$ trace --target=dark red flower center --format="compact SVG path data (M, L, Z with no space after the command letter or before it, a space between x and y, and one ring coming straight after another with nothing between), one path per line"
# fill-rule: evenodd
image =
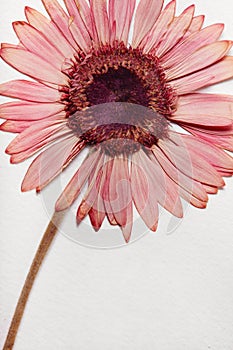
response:
M107 153L114 154L135 152L142 146L151 148L159 139L167 137L168 117L173 113L175 106L175 99L173 91L167 84L163 70L160 66L157 57L152 55L145 55L138 49L126 48L123 43L115 43L112 47L108 45L102 47L86 56L78 55L72 69L65 72L70 76L69 88L64 90L64 99L67 104L67 110L68 125L80 139L85 141L87 145L101 145Z
M92 84L86 88L86 92L87 98L89 102L92 107L94 105L113 102L122 102L133 103L147 107L149 103L149 99L142 83L135 73L123 67L119 67L116 71L113 67L108 69L107 73L99 75L97 74L93 75L94 80Z

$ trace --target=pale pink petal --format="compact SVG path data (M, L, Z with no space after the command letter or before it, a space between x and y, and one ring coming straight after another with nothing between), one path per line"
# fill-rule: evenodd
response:
M141 161L142 166L143 165L144 169L147 169L147 173L148 181L152 184L150 187L154 186L153 192L155 197L160 205L174 215L180 218L184 217L183 216L183 211L181 202L179 197L177 184L170 179L166 174L158 163L155 157L149 157L145 154L142 151L140 155Z
M194 125L198 125L198 126L202 127L208 126L206 127L220 128L225 129L230 127L231 129L232 124L232 120L228 118L225 118L221 116L219 117L220 116L205 115L203 112L203 115L193 114L180 114L176 113L175 115L171 116L170 120L173 122L178 122L190 124Z
M52 65L36 55L28 51L16 48L1 48L1 56L5 62L20 72L29 76L35 79L40 80L58 85L68 84L67 83L68 78L62 73L56 69Z
M0 125L0 130L6 132L19 133L23 131L30 126L31 126L31 121L12 121L10 120L5 122Z
M98 162L95 168L94 168L89 176L88 181L88 187L83 199L78 209L76 219L79 224L86 216L89 212L92 207L93 207L96 200L99 192L100 182L100 178L102 169L104 162L104 155L102 152L99 157Z
M229 95L223 95L203 93L193 93L195 94L190 94L179 97L177 101L177 112L173 115L180 114L186 114L207 115L220 118L223 117L233 119L233 96Z
M0 95L32 102L54 102L59 101L61 96L58 90L47 87L41 83L24 80L14 80L1 84L0 85Z
M103 194L105 190L106 186L109 182L109 178L107 178L107 173L108 175L107 169L108 167L106 162L108 161L108 157L105 157L103 163L103 167L102 165L101 171L99 171L97 179L98 190L97 193L97 197L95 200L95 202L92 208L99 212L105 213L105 209L104 196Z
M47 120L34 123L28 128L19 134L8 146L5 152L9 154L19 153L33 147L38 146L39 148L40 143L43 142L46 144L46 140L51 136L64 129L65 129L71 133L71 130L66 126L66 122L63 120L47 121Z
M83 141L83 140L80 142L76 134L76 139L77 137L78 141L75 146L72 150L70 154L65 163L67 166L73 159L74 161L74 159L77 155L78 154L80 153L80 149L81 150L85 147L86 147L86 141ZM82 144L84 145L80 148L80 144Z
M134 29L132 43L132 47L136 48L152 28L154 25L161 12L163 4L163 0L141 0L137 8L135 16Z
M214 167L209 164L203 157L199 156L191 150L187 148L183 141L182 137L178 134L174 132L170 132L169 136L171 140L159 140L159 146L174 165L176 167L182 172L186 175L195 180L208 185L219 187L224 187L224 181L214 168Z
M138 45L143 48L144 53L148 53L151 49L156 48L164 34L165 34L171 22L173 21L175 14L176 1L172 0L165 8L161 13L158 19L152 29L144 39L141 45Z
M23 45L20 44L20 43L16 45L15 44L5 43L1 43L1 49L13 48L18 49L24 50L26 53L26 50Z
M222 24L216 24L209 26L200 31L195 33L184 40L183 40L165 55L161 59L162 66L166 69L172 67L178 64L184 60L194 52L204 46L212 43L218 40L223 31L224 25Z
M115 218L118 224L123 227L127 225L127 208L131 201L132 196L130 187L129 178L128 159L123 157L115 157L113 161L112 171L110 180L109 185L109 199L111 208Z
M229 133L229 131L225 132L224 131L220 132L219 130L216 131L207 129L203 129L196 127L186 125L182 125L183 128L195 136L196 136L207 141L208 142L227 150L233 152L233 127Z
M182 39L184 39L188 37L194 33L200 31L202 27L204 22L205 17L204 15L194 16L189 27L186 33L185 34Z
M57 27L61 33L65 36L72 46L76 48L77 46L70 32L69 27L70 19L61 6L58 2L57 0L42 0L43 3L47 11L53 22Z
M91 172L95 167L98 164L100 155L100 151L99 150L97 151L89 154L87 158L86 157L82 164L78 170L72 178L59 198L56 203L56 209L57 211L61 211L69 207L78 197L82 188L87 180Z
M175 80L171 81L169 85L174 88L178 95L181 95L193 92L201 88L229 79L233 77L233 57L228 56L209 67L197 72Z
M23 121L7 120L7 121L0 125L0 130L7 132L18 133L20 133L32 125L32 123L32 121ZM61 114L51 116L51 117L46 118L47 122L49 120L57 121L59 119L63 119L63 121L65 117L62 112ZM36 121L33 122L34 123L36 123Z
M216 167L216 168L221 176L224 177L232 177L233 173L231 170L231 172L227 171L224 171L219 168Z
M183 37L189 27L193 17L194 11L194 7L193 5L189 7L178 17L176 17L170 25L166 33L162 39L160 43L156 49L156 54L159 58L175 46L179 40Z
M24 161L25 160L37 153L41 150L55 141L59 140L72 134L69 128L65 126L63 126L56 130L45 138L41 137L39 142L37 144L33 143L27 147L26 146L26 142L24 143L25 145L25 149L17 153L13 153L11 156L10 160L12 164L17 164ZM26 129L24 132L27 131Z
M132 17L134 12L136 1L137 0L126 0L121 2L118 0L109 0L109 14L110 28L112 32L115 23L116 29L115 38L120 41L123 41L127 46L128 42L128 39L131 21L132 21Z
M79 22L82 23L82 30L79 29L80 25L78 26L73 17L71 17L69 25L69 29L72 35L72 36L77 44L83 52L87 53L90 51L91 43L90 37L83 23L84 22Z
M105 44L109 43L110 41L110 33L109 20L107 10L107 5L106 0L90 0L91 10L93 18L94 19L98 37L100 43Z
M119 226L119 224L117 222L113 213L108 211L107 213L106 211L107 218L109 222L112 226Z
M155 197L153 192L156 187L156 183L151 189L151 182L148 181L148 177L144 168L140 161L139 152L133 154L132 158L131 177L131 184L133 200L136 208L145 223L151 231L156 231L158 224L158 218L159 214L157 201Z
M92 208L90 210L88 214L89 214L90 220L92 225L95 230L95 231L99 231L99 230L101 227L103 222L106 215L105 212L105 208L104 201L102 196L103 190L104 185L105 187L105 180L106 182L105 176L104 169L102 169L101 177L100 177L99 181L99 185L98 189L97 198L96 198ZM104 168L106 167L105 164L103 168Z
M159 148L160 147L155 147L153 150L154 155L167 175L168 176L177 184L180 186L179 191L180 193L180 188L189 193L189 196L191 196L195 197L202 202L207 202L208 198L206 193L201 184L193 179L180 172L178 168L173 164L171 162L166 156Z
M109 23L110 27L110 45L113 45L116 40L116 21L113 21L112 27Z
M217 194L219 189L217 187L209 186L205 184L203 184L203 186L208 194Z
M205 209L207 206L207 201L201 201L195 197L190 195L190 193L186 191L182 188L179 188L179 193L182 198L187 202L199 209Z
M198 50L189 56L180 63L178 63L173 67L166 70L166 76L168 81L175 79L182 76L187 75L194 72L202 69L208 66L212 65L216 62L220 60L225 56L232 46L232 43L229 41L219 41L203 47Z
M85 0L80 0L77 4L77 0L64 0L67 9L69 13L69 14L73 20L73 22L76 26L80 34L78 36L74 37L77 43L79 44L79 40L81 35L81 40L85 42L84 43L86 49L91 46L91 41L90 34L92 34L92 29L91 18L90 9Z
M105 165L103 166L102 173L103 181L104 181L100 187L100 195L103 200L104 204L104 208L108 219L110 224L113 225L118 225L117 220L116 222L115 218L111 205L109 191L110 181L112 172L113 164L114 159L109 157L105 157Z
M19 101L21 102L13 102L5 103L0 105L0 117L4 119L11 120L35 120L44 119L51 116L63 111L65 106L60 103L38 103Z
M51 64L56 68L60 70L63 63L65 59L64 55L60 53L50 40L46 38L43 34L33 27L25 22L21 21L22 22L18 21L13 23L13 27L20 41L27 50L31 52L40 57Z
M123 235L124 238L126 243L128 243L130 239L132 231L133 223L133 205L132 200L131 200L126 209L126 213L127 219L126 225L122 227L121 228Z
M91 27L92 27L90 15L90 8L88 5L86 0L78 0L65 0L65 4L70 16L79 18L80 15L80 17L84 23L86 27L86 28L89 32L91 35Z
M44 16L39 12L29 7L25 7L25 14L28 21L33 27L37 29L46 36L61 53L66 57L73 57L75 50L70 43L69 43L64 35L58 29L54 23ZM75 47L77 47L76 44Z
M29 168L24 178L22 185L22 191L28 191L34 189L39 189L50 182L63 170L63 166L71 151L77 142L78 141L76 137L71 137L65 139L43 151L32 163Z

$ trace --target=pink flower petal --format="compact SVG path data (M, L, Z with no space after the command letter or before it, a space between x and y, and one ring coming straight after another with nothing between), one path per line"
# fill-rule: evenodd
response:
M71 138L64 139L58 143L50 147L44 151L33 161L28 170L24 178L22 185L22 192L33 190L31 189L37 189L39 190L50 182L63 170L63 166L71 151L77 142L78 141L76 137L69 137Z
M80 223L86 216L89 212L92 207L93 207L96 200L99 192L100 183L100 179L102 169L104 162L104 155L105 154L101 153L97 164L96 166L90 174L88 180L88 187L84 197L78 209L76 218L78 223Z
M83 7L84 2L86 3L85 9L89 9L87 19L89 16L89 24L91 24L90 11L90 10L85 1L77 5L77 4L78 3L73 0L66 0L64 1L70 15L69 29L75 41L82 51L87 52L85 53L89 52L91 45L91 40L89 32L91 29L91 25L89 30L88 28L87 28L80 13L81 7Z
M218 40L223 31L224 25L222 24L215 24L205 28L202 30L195 33L179 43L171 50L167 54L163 56L161 60L162 64L165 69L172 67L180 63L197 50L206 45L208 45Z
M128 43L128 39L131 21L132 21L132 17L134 12L136 1L134 0L126 0L122 2L120 2L117 0L109 0L109 16L110 26L111 32L113 28L115 22L116 28L115 40L116 39L122 41L127 45Z
M5 49L10 48L20 49L26 52L26 50L24 46L19 43L20 44L14 45L16 44L5 43L1 43L1 49Z
M215 132L214 131L214 130L203 129L196 127L196 128L192 126L182 125L183 128L195 136L196 136L214 145L219 146L219 147L230 151L233 152L233 129L232 127L231 132L227 131L227 133L224 133L224 131L220 132L219 130Z
M133 223L133 207L132 200L131 200L126 209L126 213L127 221L125 226L121 227L122 233L126 243L128 243L130 239L132 231Z
M209 164L203 157L199 156L191 150L187 148L179 134L172 132L170 132L169 136L171 140L165 140L167 141L159 140L159 146L174 165L176 167L182 172L189 177L199 182L209 185L217 187L224 187L224 181L214 168L214 167Z
M21 102L13 102L5 103L0 105L0 114L1 118L9 120L35 120L44 119L51 116L63 111L65 106L60 103L38 103L19 101Z
M179 97L177 103L177 112L174 114L186 114L207 115L215 117L221 118L222 116L228 118L233 119L233 96L227 95L223 95L203 93L193 93L195 94L190 94Z
M107 10L107 5L106 0L90 0L90 4L93 18L94 19L98 37L100 43L105 44L110 42L110 35L109 20Z
M71 134L71 130L66 126L66 122L63 120L48 120L50 121L44 120L46 121L42 121L34 123L28 128L19 134L7 147L6 152L9 154L19 153L33 147L38 146L39 148L40 143L43 142L46 144L46 139L60 131L63 130L69 131Z
M158 163L155 157L148 157L141 152L140 157L141 155L141 162L144 168L147 169L147 173L148 181L152 183L151 188L154 184L154 195L160 205L167 210L172 214L180 218L184 217L183 216L183 211L181 202L178 193L178 188L177 184L170 179L166 174Z
M193 17L194 11L194 7L193 5L189 7L178 17L176 17L170 25L165 35L162 39L156 50L156 56L161 57L167 52L174 47L177 43L184 35L188 29L191 23Z
M151 189L151 182L148 181L148 178L142 164L139 156L139 152L133 154L132 158L131 181L132 194L134 203L137 210L140 215L145 223L151 231L156 231L158 224L158 218L159 214L157 201L154 195L154 185Z
M100 155L100 151L99 150L97 151L89 154L88 157L84 160L82 164L78 170L72 178L59 198L56 203L56 209L57 211L61 211L69 207L78 197L80 193L82 188L87 180L91 172L96 166L98 164Z
M143 52L147 53L152 49L156 48L164 34L165 34L171 22L174 20L175 12L176 1L172 0L165 8L161 13L158 19L152 29L147 35L144 39L141 45L138 46L143 47L144 47Z
M201 126L205 127L205 126L209 127L226 129L232 126L232 120L227 118L209 115L204 115L206 114L201 115L195 114L197 115L187 114L179 114L177 113L169 119L173 122L178 122Z
M78 47L77 46L70 32L69 27L70 20L68 16L60 5L57 0L42 0L43 3L45 8L52 20L59 30L67 39L74 48Z
M131 200L132 196L129 182L129 178L128 159L121 157L115 157L113 161L112 171L110 180L109 185L109 197L110 205L112 209L114 216L118 224L123 227L127 225L127 217L128 205L130 205Z
M55 102L60 100L60 94L58 90L47 87L41 83L24 80L16 80L12 81L0 84L0 95L32 102Z
M209 186L205 184L203 184L203 186L208 194L217 194L218 190L218 188L217 187Z
M74 53L75 53L75 49L72 46L67 40L65 36L59 31L55 24L48 19L39 12L29 7L25 7L25 14L28 21L31 25L32 26L37 29L47 37L53 44L64 56L64 57L68 57L72 58ZM76 44L75 47L77 47Z
M106 215L105 212L103 212L96 210L92 208L91 208L88 214L89 214L90 220L93 227L96 232L98 232L100 229L104 220ZM96 202L94 206L97 207L98 205Z
M112 171L114 159L109 157L105 157L105 164L103 167L102 172L103 182L101 186L100 187L100 195L103 200L104 204L105 211L109 222L112 225L118 225L114 215L113 210L111 206L110 197L109 190L110 192L110 182Z
M25 50L20 49L16 48L1 48L1 56L5 62L20 72L29 76L35 79L40 80L58 85L62 85L67 83L67 77L62 73L56 69L49 63L45 61L41 58L34 54Z
M103 187L105 186L106 177L105 179L106 172L104 172L104 168L106 168L106 166L104 165L102 170L98 185L99 186L98 189L97 198L96 198L92 208L90 210L88 214L89 214L90 220L92 225L95 230L95 231L99 231L99 230L101 227L103 222L106 215L105 212L105 208L104 201L102 195L103 191Z
M68 136L68 135L72 135L68 127L64 126L58 129L58 128L52 133L45 138L41 137L39 142L37 144L33 143L27 147L25 144L24 150L22 150L17 153L13 153L11 156L10 160L12 164L17 164L24 161L32 156L36 153L37 153L45 147L58 140ZM8 153L10 153L8 150L7 148ZM24 132L27 131L26 129Z
M61 67L65 59L64 55L61 54L59 50L57 50L53 43L49 40L35 28L23 21L13 22L13 27L18 37L20 42L23 44L26 49L51 64L60 71Z
M195 197L189 195L191 194L187 192L182 188L180 188L179 191L180 196L187 202L199 209L205 209L207 206L207 201L201 201Z
M31 126L31 121L12 121L10 120L5 122L0 125L0 130L6 132L19 133L23 131L30 126Z
M7 132L18 133L20 133L32 125L32 123L32 121L23 121L7 120L7 121L0 125L0 130ZM64 115L62 113L60 114L51 116L51 117L46 118L47 122L49 120L54 120L56 121L61 118L62 119L64 119ZM34 123L36 123L36 121L33 122Z
M224 171L219 168L220 169L216 168L221 176L224 177L232 177L233 173L228 171Z
M69 25L69 29L72 35L72 36L77 44L83 52L87 53L90 51L91 43L90 37L86 29L84 24L81 19L79 21L75 21L75 18L71 17ZM79 23L79 26L76 24ZM82 26L80 25L82 22ZM81 29L79 28L82 27Z
M185 199L189 198L194 197L200 201L202 202L206 202L208 201L208 197L205 190L203 189L203 185L197 182L193 179L180 172L179 169L175 167L162 151L157 147L156 146L153 150L154 155L157 160L160 164L160 165L168 176L179 186L179 193L183 193L181 194L184 195L184 190L185 192L189 193L185 195ZM182 189L183 191L180 191Z
M113 213L108 211L107 213L106 211L107 218L110 224L110 225L115 226L119 226L117 222Z
M213 65L195 73L186 76L172 81L169 84L176 92L179 95L187 94L204 87L229 79L233 77L233 57L227 56L220 61L214 64Z
M229 41L219 41L203 47L198 50L189 56L180 63L178 63L173 67L166 70L166 76L168 80L172 80L177 78L194 72L202 69L213 64L221 59L225 56L232 46L232 43Z
M134 30L133 34L132 45L133 48L136 48L140 43L146 35L152 28L160 14L163 4L163 0L141 0L137 8L135 16Z
M203 15L198 15L200 16L193 17L193 18L189 27L182 39L184 39L188 37L194 33L200 31L202 27L204 22L205 16Z
M65 0L65 4L67 9L69 13L72 18L80 18L80 20L82 20L87 30L91 36L92 37L93 37L92 28L92 23L91 19L90 8L88 5L86 0L76 0Z

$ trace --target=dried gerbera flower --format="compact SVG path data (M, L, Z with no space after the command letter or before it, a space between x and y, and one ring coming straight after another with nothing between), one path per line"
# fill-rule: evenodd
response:
M12 163L21 162L43 149L30 166L22 184L22 191L34 190L40 191L52 180L85 148L89 149L88 155L57 201L55 210L62 211L68 208L78 197L83 186L88 183L87 191L77 211L78 224L88 215L94 229L99 230L106 216L111 225L118 225L122 230L125 240L129 241L133 223L133 205L151 231L155 231L158 223L158 204L180 218L183 214L180 197L198 208L205 208L209 193L215 193L224 186L223 176L231 176L233 172L233 160L224 150L233 151L232 105L233 96L195 92L202 88L233 77L233 58L227 55L232 45L232 41L219 41L223 28L223 24L216 24L202 29L204 16L194 16L194 6L190 6L180 15L175 17L175 1L171 1L164 9L162 0L141 0L135 10L135 0L97 0L85 1L65 0L67 13L56 0L42 0L49 15L50 20L31 8L25 8L27 22L16 22L12 25L20 41L20 45L2 44L1 56L4 61L22 73L31 77L34 81L18 80L0 84L0 94L20 100L16 102L5 103L0 106L0 117L7 120L1 126L2 131L20 133L7 148ZM132 19L135 14L132 42L128 44ZM175 131L174 124L184 128L184 133Z

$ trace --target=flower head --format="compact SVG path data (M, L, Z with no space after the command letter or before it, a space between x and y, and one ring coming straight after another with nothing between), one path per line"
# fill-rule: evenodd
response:
M133 222L133 206L135 206L148 228L155 232L158 224L158 204L179 218L183 215L181 198L199 208L205 208L209 193L215 193L224 186L223 176L231 176L233 172L233 160L224 150L233 151L233 96L203 93L198 90L233 77L233 57L227 55L233 42L219 39L223 30L223 24L216 24L203 28L204 16L194 16L194 6L187 7L179 16L175 15L176 1L172 0L164 9L162 0L141 0L136 7L136 0L65 0L66 12L57 0L42 0L50 19L31 8L25 7L27 21L12 23L19 40L19 45L2 44L1 56L4 61L33 80L15 80L0 85L0 94L18 100L0 105L0 117L6 120L1 126L1 130L20 134L8 146L6 152L11 155L11 163L19 163L40 151L29 168L22 184L22 191L35 190L40 191L60 173L85 147L90 152L57 201L56 210L64 210L77 199L83 186L87 183L87 190L76 213L78 224L88 215L94 229L99 230L106 216L111 225L119 225L127 242L130 238ZM175 125L183 128L183 132L175 132ZM129 44L129 35L131 28L133 35Z

